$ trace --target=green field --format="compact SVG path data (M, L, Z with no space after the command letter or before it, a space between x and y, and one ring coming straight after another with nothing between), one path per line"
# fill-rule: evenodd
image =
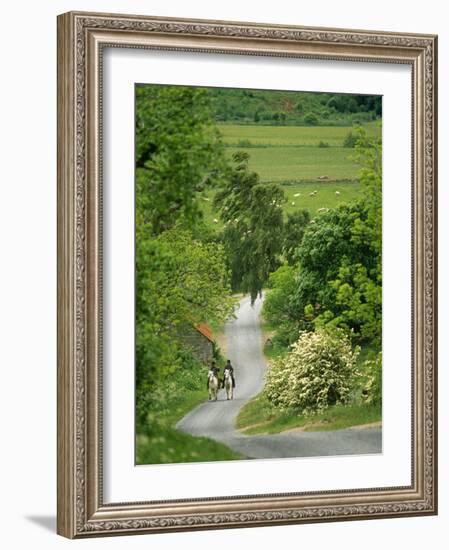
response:
M301 127L245 125L233 125L223 124L218 126L226 146L226 151L229 157L238 150L244 150L250 154L249 167L259 174L262 182L275 182L279 183L296 182L307 180L316 180L321 177L326 177L330 180L355 179L359 171L359 167L351 158L354 154L354 150L343 146L345 138L350 130L353 134L356 130L346 127ZM381 129L375 122L364 126L369 136L380 135ZM328 145L320 148L319 143Z
M254 146L318 146L320 141L326 142L331 146L342 147L346 136L351 130L354 134L354 128L348 127L326 126L313 127L309 126L274 126L252 125L224 124L217 124L223 139L224 143L229 146L238 146L240 141L247 140ZM367 123L362 126L366 131L369 137L379 136L381 133L381 127L376 121L371 123Z
M287 199L284 205L284 212L288 214L300 209L308 209L312 218L329 209L356 199L359 195L360 183L356 181L340 181L338 182L317 182L301 183L281 186ZM212 204L215 191L210 191L204 195L202 201L204 218L207 224L219 228L222 226L217 213L213 209ZM316 194L310 195L316 191Z
M355 154L353 149L341 147L329 147L323 148L307 146L300 146L296 147L290 146L272 146L274 147L252 148L243 149L250 154L249 167L259 173L262 182L273 182L280 183L292 181L315 180L323 176L329 179L355 179L359 171L359 166L349 158ZM242 148L227 147L227 152L229 156Z
M259 174L262 182L274 182L282 185L286 198L284 213L291 213L299 209L307 209L313 218L328 209L355 200L359 196L360 186L357 178L360 168L352 158L355 152L353 148L342 147L343 142L348 132L356 130L346 127L309 127L220 124L218 126L226 146L226 152L229 157L237 150L244 150L250 155L249 166ZM221 223L212 206L215 190L209 190L201 196L205 221L214 227L221 228ZM363 125L369 136L381 136L381 128L377 122ZM319 142L327 143L330 147L318 147Z

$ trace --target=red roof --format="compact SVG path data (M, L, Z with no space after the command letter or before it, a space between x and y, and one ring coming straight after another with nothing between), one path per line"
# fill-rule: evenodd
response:
M205 323L201 323L195 326L196 330L197 330L210 341L212 342L214 341L213 334L209 326Z

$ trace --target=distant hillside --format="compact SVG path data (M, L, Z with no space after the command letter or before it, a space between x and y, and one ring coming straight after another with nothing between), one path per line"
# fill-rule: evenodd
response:
M211 98L215 120L220 123L275 125L326 126L348 126L359 123L367 122L381 118L382 110L382 103L381 96L367 95L321 93L313 92L276 91L222 88L207 88Z

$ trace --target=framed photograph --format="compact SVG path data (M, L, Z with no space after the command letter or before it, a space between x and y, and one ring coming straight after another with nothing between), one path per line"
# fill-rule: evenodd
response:
M72 12L58 16L58 533L68 538L437 514L437 285L436 194L437 174L437 36L428 35Z

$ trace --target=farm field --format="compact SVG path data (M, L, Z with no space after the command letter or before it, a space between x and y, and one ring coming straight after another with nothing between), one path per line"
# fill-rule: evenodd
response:
M226 151L230 158L233 153L239 150L243 150L249 153L249 168L259 173L262 182L273 182L278 183L316 179L322 176L326 176L330 179L353 179L357 177L359 167L349 159L355 153L352 148L337 147L297 146L266 146L268 147L236 148L227 146Z
M354 134L354 127L330 126L280 126L258 125L226 124L217 124L223 138L224 143L229 146L238 146L240 141L247 140L254 146L318 146L320 141L326 142L331 146L342 147L346 136L351 130ZM378 122L374 122L361 125L367 132L368 137L373 137L381 135L381 128Z
M349 131L354 134L355 130L349 127L302 127L280 126L238 125L220 124L218 127L222 135L229 157L238 150L244 150L250 154L249 164L250 168L260 174L261 182L304 182L304 180L316 179L322 176L327 176L330 180L355 179L360 167L350 158L355 154L352 148L342 146ZM381 128L377 124L372 123L364 126L369 136L381 135ZM319 146L320 142L326 146Z
M312 218L320 214L319 210L330 208L334 208L341 204L347 203L355 199L359 196L360 184L357 180L352 181L326 182L308 182L282 186L286 199L283 209L286 214L291 213L299 209L308 209ZM213 198L216 191L210 191L203 196L203 212L204 218L207 224L218 228L222 226L217 214L212 208ZM318 191L313 196L309 195L315 191Z
M307 209L313 217L328 209L355 200L359 196L360 186L357 177L360 168L353 159L355 149L341 146L349 131L355 132L354 128L344 127L302 127L220 124L218 126L226 146L226 152L230 157L236 150L245 150L249 155L249 167L260 175L261 181L267 183L272 182L281 184L286 197L283 209L286 215L300 209ZM209 190L202 196L203 212L206 223L220 230L222 224L212 206L215 190ZM370 136L381 136L381 127L376 123L371 123L363 126ZM319 142L329 143L329 147L318 147ZM318 178L325 176L324 181Z

